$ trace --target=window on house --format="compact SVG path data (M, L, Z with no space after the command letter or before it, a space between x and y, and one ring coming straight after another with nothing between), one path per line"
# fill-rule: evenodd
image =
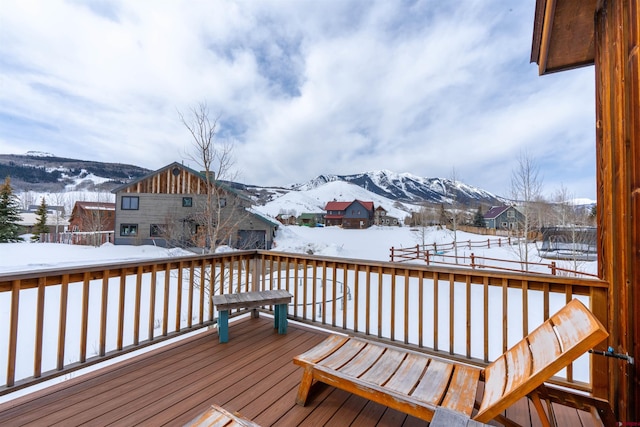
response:
M136 224L121 224L120 231L120 235L123 236L135 236L137 235L138 225Z
M164 224L151 224L150 229L150 236L153 237L157 237L165 235L166 225Z
M506 222L502 222L501 224L503 228L507 228L508 227L508 223Z
M515 217L515 212L511 210L509 211L507 211L507 217L511 218Z
M222 209L223 208L225 207L227 203L226 198L219 198L219 205Z
M139 197L135 196L123 196L121 202L121 209L124 210L138 210L139 208Z
M192 207L192 197L183 197L182 200L182 206L185 207Z

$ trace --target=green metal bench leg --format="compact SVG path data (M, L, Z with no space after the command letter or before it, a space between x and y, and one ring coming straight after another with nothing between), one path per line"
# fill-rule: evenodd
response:
M229 337L228 336L228 318L229 314L228 310L222 310L224 311L219 311L218 322L219 343L224 343L228 342Z
M287 334L287 304L282 304L277 306L276 307L276 317L278 324L278 334Z

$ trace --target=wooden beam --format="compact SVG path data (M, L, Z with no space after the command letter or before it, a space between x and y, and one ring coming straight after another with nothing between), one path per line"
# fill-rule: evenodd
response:
M596 149L597 167L599 267L600 277L611 284L609 294L609 321L607 326L610 333L609 345L618 353L628 353L637 359L640 349L640 332L637 323L640 319L640 236L639 228L640 210L640 107L638 47L640 43L638 17L638 0L622 0L618 1L602 1L596 15L595 37L596 91ZM609 360L609 400L621 422L636 422L640 414L640 403L638 390L640 381L636 367L623 360Z

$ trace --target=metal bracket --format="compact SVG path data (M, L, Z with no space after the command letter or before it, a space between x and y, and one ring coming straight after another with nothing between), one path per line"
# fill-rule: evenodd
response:
M609 346L607 350L608 351L601 351L590 349L589 352L593 354L625 360L630 364L634 365L634 359L633 357L626 354L615 353L613 347Z

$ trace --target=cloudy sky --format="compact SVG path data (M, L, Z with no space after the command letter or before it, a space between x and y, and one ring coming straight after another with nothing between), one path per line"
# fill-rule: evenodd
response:
M526 153L539 165L545 193L550 195L563 186L576 197L595 198L594 67L539 77L536 64L529 64L535 0L387 1L355 0L191 1L145 0L0 0L0 153L21 154L33 149L63 157L134 164L154 170L176 160L198 169L189 158L194 146L178 115L203 102L219 121L218 141L232 144L239 181L250 184L281 185L303 182L322 173L349 174L382 169L428 177L452 177L501 195L508 195L511 176L520 153Z

